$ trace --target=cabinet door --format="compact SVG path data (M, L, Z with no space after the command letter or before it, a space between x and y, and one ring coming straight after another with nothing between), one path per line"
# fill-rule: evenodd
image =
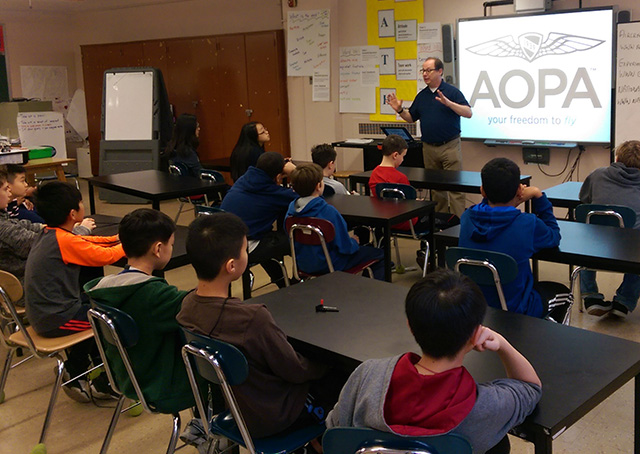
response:
M276 151L286 156L290 156L290 148L285 67L284 66L284 43L282 31L266 31L268 32L249 33L245 35L248 94L249 107L253 112L252 117L255 121L259 121L269 130L271 141L265 148L269 151Z

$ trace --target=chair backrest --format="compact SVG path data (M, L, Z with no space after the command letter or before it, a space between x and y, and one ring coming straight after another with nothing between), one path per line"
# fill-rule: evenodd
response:
M324 454L367 454L371 453L388 454L406 454L410 453L427 454L472 454L473 450L468 440L459 434L448 434L425 437L408 437L361 427L337 427L326 430L322 442Z
M204 180L208 180L216 182L221 182L221 183L225 182L224 176L219 172L215 170L209 169L201 169L200 172L200 178Z
M331 258L328 249L327 244L333 241L335 237L335 226L329 221L324 219L312 217L300 217L290 216L285 221L285 228L289 236L294 276L299 279L298 270L296 259L295 246L296 242L304 245L321 246L326 259L329 272L333 272L334 270Z
M479 285L491 286L495 285L502 309L507 310L506 300L504 296L502 286L510 283L517 277L518 271L518 267L516 261L509 255L497 252L458 247L447 248L446 255L446 262L448 267L468 276Z
M139 331L136 323L130 315L116 308L102 304L91 299L92 308L88 312L88 317L94 332L94 336L111 385L118 393L123 394L110 366L110 360L107 356L106 349L110 346L116 349L125 368L138 398L147 412L156 412L156 409L148 404L137 378L127 350L137 344L139 337Z
M204 379L221 387L223 394L247 448L251 454L256 452L248 430L241 413L231 386L243 384L248 375L248 363L243 353L231 344L198 334L185 328L181 328L187 344L182 347L182 355L196 403L200 415L206 415L206 409L199 390L195 372ZM204 424L205 430L209 437L209 424Z
M592 204L580 204L575 209L575 217L578 222L593 224L614 226L619 227L633 228L636 221L636 214L634 210L628 207L616 205Z
M223 213L226 211L218 207L203 205L195 205L194 207L196 215L197 216L208 215L212 215L218 213Z
M169 173L176 175L187 175L188 171L186 167L181 163L175 162L171 162L169 165Z
M335 195L335 190L334 188L330 186L325 184L324 187L323 193L323 197L329 197L333 195Z
M42 357L43 355L38 355L34 342L26 329L18 312L13 302L20 300L23 295L23 289L19 280L12 274L8 272L0 270L0 317L5 321L1 324L10 324L22 332L31 352L36 355ZM1 328L3 342L6 343L5 336L9 336L11 333Z
M400 199L415 200L417 196L417 192L412 186L404 184L394 183L378 183L375 188L377 197L383 199Z

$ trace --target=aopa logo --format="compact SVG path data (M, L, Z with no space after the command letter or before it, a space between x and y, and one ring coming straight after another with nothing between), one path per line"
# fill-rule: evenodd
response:
M543 35L539 33L529 32L519 36L517 42L512 35L495 39L473 46L466 48L469 52L480 55L484 55L496 57L514 57L526 59L530 62L538 58L549 55L559 55L588 50L601 44L605 41L596 39L573 35L551 32L543 43Z

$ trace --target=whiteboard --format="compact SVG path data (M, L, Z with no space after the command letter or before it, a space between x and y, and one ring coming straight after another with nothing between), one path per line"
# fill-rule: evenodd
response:
M640 123L640 22L618 24L617 39L617 62L616 69L617 73L616 92L615 125L615 147L628 140L640 140L640 135L637 130Z
M105 118L105 140L152 140L153 112L153 71L146 72L131 72L107 73L105 79L105 104L104 108Z

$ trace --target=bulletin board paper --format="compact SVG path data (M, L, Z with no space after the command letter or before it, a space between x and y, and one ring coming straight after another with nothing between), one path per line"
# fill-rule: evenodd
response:
M346 47L340 48L340 55L339 59L340 69L340 113L372 113L376 111L375 100L376 87L371 85L363 85L362 78L363 69L368 67L363 62L363 53L368 54L365 47L358 46L354 47Z
M68 90L67 73L67 68L63 66L20 66L22 92L22 96L26 98L33 98L43 100L53 100L57 98L67 100L69 96Z
M29 147L52 146L56 149L56 158L66 158L65 128L63 114L56 112L26 112L17 114L17 125L22 147Z
M330 68L330 12L327 8L323 10L293 11L288 11L287 38L287 76L313 76L314 71L323 71L329 74Z

